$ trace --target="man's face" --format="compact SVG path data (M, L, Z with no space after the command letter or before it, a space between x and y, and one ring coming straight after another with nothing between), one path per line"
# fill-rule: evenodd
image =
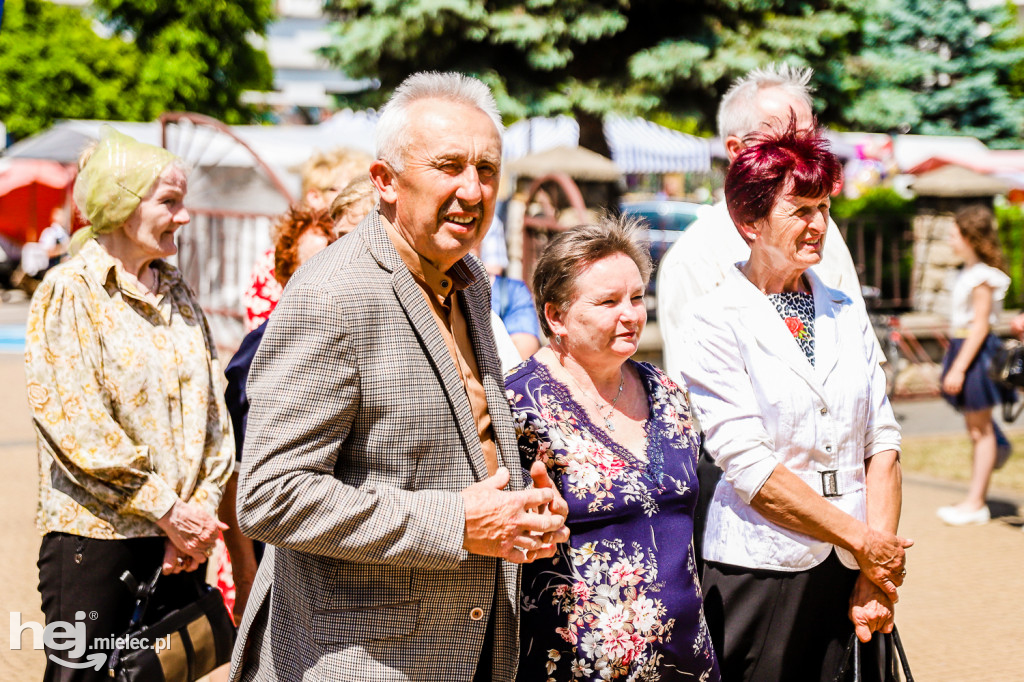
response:
M396 173L383 162L375 162L372 172L388 216L417 252L443 271L468 253L484 236L493 216L501 164L501 138L491 119L482 111L472 106L436 99L414 102L408 110L409 144L404 153L404 170Z

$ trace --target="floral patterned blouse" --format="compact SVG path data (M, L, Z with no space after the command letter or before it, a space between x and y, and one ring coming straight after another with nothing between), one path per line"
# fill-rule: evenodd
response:
M694 506L696 502L698 442L683 392L662 372L649 364L633 363L646 387L651 415L645 423L647 462L640 461L594 424L566 386L551 375L547 367L532 357L509 374L505 386L514 417L523 466L528 468L534 459L543 460L569 506L570 539L555 557L524 566L522 582L521 655L518 679L524 682L582 680L666 681L670 680L719 681L720 675L704 616L692 545Z
M259 257L254 265L250 280L249 288L243 293L243 301L246 311L246 331L250 332L268 320L271 313L279 301L283 293L283 288L275 277L275 250L272 248Z
M205 317L176 267L157 260L158 282L152 294L144 291L98 243L89 240L75 257L50 272L34 294L28 318L25 356L28 396L37 436L40 492L37 523L42 532L62 532L104 540L163 535L156 523L178 499L193 502L214 516L234 462L234 443L224 399L224 382Z

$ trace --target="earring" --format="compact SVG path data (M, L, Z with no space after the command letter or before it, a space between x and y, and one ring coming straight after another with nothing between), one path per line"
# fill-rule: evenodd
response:
M558 334L556 334L554 338L555 340L556 345L561 346L562 342L562 335Z

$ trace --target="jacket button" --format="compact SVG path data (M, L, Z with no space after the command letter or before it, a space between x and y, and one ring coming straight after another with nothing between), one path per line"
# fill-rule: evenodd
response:
M826 452L832 453L832 447L831 445L827 445L825 448Z
M828 411L826 407L822 407L820 410L820 414L822 415L826 415Z
M482 619L484 615L483 609L479 607L474 607L470 612L469 616L471 620L478 621Z

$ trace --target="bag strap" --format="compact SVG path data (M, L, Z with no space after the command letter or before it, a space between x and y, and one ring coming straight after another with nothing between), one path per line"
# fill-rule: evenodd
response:
M162 573L162 568L158 567L151 579L140 584L130 571L126 570L120 577L120 581L125 585L127 589L136 595L136 603L126 634L130 633L139 628L144 619L149 602L155 591L156 585ZM110 677L114 677L119 663L122 652L122 648L114 648L108 660L108 669Z
M1019 416L1024 408L1024 399L1011 403L1006 402L1002 403L1002 412L1003 420L1008 423L1014 422Z
M891 634L894 646L894 657L899 659L906 682L915 682L898 632L895 625Z

